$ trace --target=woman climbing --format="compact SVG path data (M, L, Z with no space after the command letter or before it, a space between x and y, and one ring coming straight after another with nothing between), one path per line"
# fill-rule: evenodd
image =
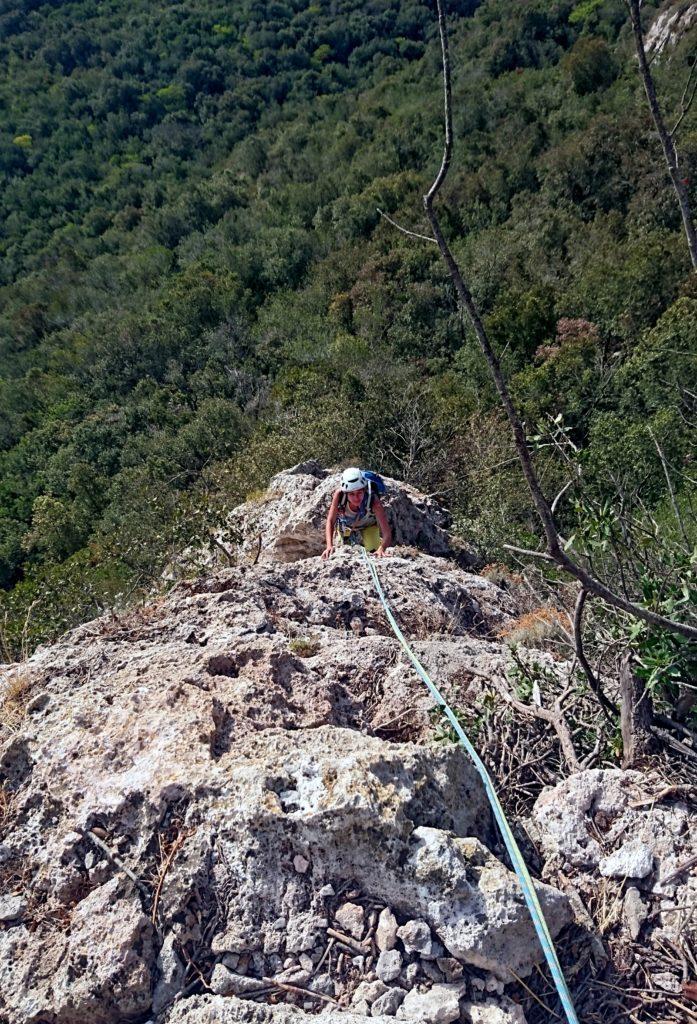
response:
M351 467L343 471L340 487L334 493L327 517L325 531L326 547L322 557L326 559L330 557L335 546L347 544L358 544L375 553L375 557L385 557L386 550L392 543L392 534L385 510L378 495L386 490L381 478L376 474Z

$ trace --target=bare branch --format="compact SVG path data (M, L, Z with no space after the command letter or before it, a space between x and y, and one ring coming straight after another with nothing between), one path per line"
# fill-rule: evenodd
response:
M380 208L376 208L380 216L402 233L410 237L431 242L437 244L437 240L433 237L421 234L405 228L399 224L392 218L381 210Z
M503 544L504 549L508 550L515 553L537 558L541 559L548 562L553 562L554 560L548 552L543 551L539 551L523 548L508 544Z
M679 204L693 269L697 271L697 235L692 215L686 181L679 167L679 160L673 137L674 133L667 129L657 96L653 79L646 55L641 18L641 0L627 0L635 43L635 48L641 77L653 121L660 140L668 170Z
M616 594L577 563L563 549L561 539L548 503L543 493L535 469L522 422L514 406L496 354L493 349L476 305L457 263L443 235L433 202L446 177L452 154L452 121L450 67L446 25L442 0L436 0L441 44L444 90L445 143L440 168L429 190L423 198L425 210L443 258L457 292L460 301L470 320L509 422L523 473L535 507L543 527L547 544L547 553L559 566L579 581L585 590L600 597L609 604L655 626L676 632L691 639L697 639L697 628L668 618L638 605ZM697 236L695 242L695 267L697 267ZM630 0L630 4L637 5L637 0Z
M664 454L655 435L650 427L648 427L648 432L655 446L661 462L668 487L671 504L674 514L679 526L683 539L688 549L690 546L689 541L676 499L674 490Z
M585 603L588 595L586 590L582 588L579 592L575 607L573 623L575 652L578 660L585 674L591 689L597 698L608 720L612 722L612 716L618 714L618 709L605 695L600 681L593 671L586 657L583 645L582 630L582 622Z
M557 735L564 758L571 771L578 771L580 766L569 727L562 709L562 704L569 691L567 687L562 694L555 699L553 711L540 706L527 704L515 698L505 686L492 677L494 684L505 701L512 707L524 715L541 720L552 726Z
M697 89L697 76L693 79L697 65L697 59L693 59L685 87L680 102L680 113L674 126L669 133L673 139L682 121L689 111L694 100ZM691 84L692 86L688 96Z
M554 513L555 512L559 502L568 489L570 488L575 481L571 478L558 493L554 499L551 505L551 512Z

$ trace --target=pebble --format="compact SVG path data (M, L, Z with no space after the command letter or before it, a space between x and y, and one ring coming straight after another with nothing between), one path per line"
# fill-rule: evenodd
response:
M429 991L423 992L413 989L407 994L397 1013L398 1018L418 1021L422 1024L447 1024L460 1018L460 1007L459 1003L462 992L462 986L436 984Z
M309 983L309 987L314 991L323 993L334 997L336 993L336 986L334 981L329 974L323 973L312 978Z
M417 982L420 972L419 964L415 963L411 963L406 968L404 972L404 978L406 986L410 989Z
M19 895L8 895L0 898L0 922L6 923L21 918L26 910L26 902L23 896Z
M330 898L335 896L335 889L331 884L327 884L319 890L319 896L325 898Z
M632 940L636 940L640 934L641 928L648 915L648 908L641 899L640 894L638 889L634 887L629 887L625 894L623 908L624 917Z
M653 853L647 845L639 840L629 840L616 851L599 861L599 873L605 877L618 878L622 879L626 877L642 879L649 875L653 869L654 859Z
M398 928L396 934L401 940L407 953L416 953L422 956L428 957L431 953L432 939L430 928L425 921L417 920L410 920L404 925Z
M396 918L392 911L388 908L384 908L380 914L375 937L377 946L380 951L390 950L394 948L396 941L398 926Z
M371 1010L373 1016L394 1016L404 1000L406 995L405 991L397 986L389 989L372 1004Z
M296 872L303 874L308 870L309 866L309 862L306 858L299 854L293 858L293 864Z
M361 940L363 935L365 915L364 908L358 904L347 902L342 905L337 911L335 915L335 920L341 930L350 935L357 940Z
M311 971L304 969L297 964L275 975L275 980L288 984L292 984L304 986L311 979Z
M651 980L655 986L663 991L670 992L677 994L681 992L681 984L676 976L668 972L660 972L650 974Z
M397 949L381 951L378 958L375 970L379 979L385 983L396 980L400 973L402 966L402 956Z
M460 979L463 974L463 963L452 957L441 957L436 961L445 978L446 982L454 982Z
M382 981L378 980L377 981L369 982L364 981L360 983L353 993L352 1000L355 1003L365 1001L370 1005L387 992L390 990Z
M301 953L299 957L299 964L304 971L312 972L314 965L312 958L306 953Z
M243 995L265 987L264 983L259 978L246 977L233 973L221 964L216 964L211 978L210 987L214 994L223 996L234 995Z

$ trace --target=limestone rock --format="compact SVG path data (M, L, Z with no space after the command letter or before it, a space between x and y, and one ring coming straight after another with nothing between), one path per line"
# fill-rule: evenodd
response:
M626 891L623 906L623 913L631 938L634 942L638 937L640 933L642 925L648 916L648 909L646 905L642 900L638 889L634 887L629 887Z
M21 919L26 909L26 901L20 893L16 895L8 895L0 897L0 923L6 924L13 921L17 921Z
M414 988L408 993L397 1012L397 1017L403 1020L411 1020L421 1022L425 1024L447 1024L460 1018L460 1001L463 991L462 986L456 985L437 984L423 993Z
M331 499L340 482L341 473L330 474L315 462L306 462L277 474L271 481L266 495L237 508L232 517L232 525L242 536L247 547L259 555L257 560L289 562L322 554L324 547L324 526ZM415 546L434 555L451 555L453 551L447 535L448 515L437 503L408 485L386 477L388 492L383 501L388 511L396 544Z
M377 946L380 951L389 950L393 949L396 943L397 931L398 926L396 918L389 907L385 907L379 915L375 939Z
M432 943L431 931L428 925L425 921L413 920L409 920L404 925L397 929L397 935L401 940L404 946L405 950L408 954L416 953L423 957L429 957L431 953Z
M352 996L352 1003L357 1004L364 1001L369 1005L371 1005L382 996L389 991L388 987L380 979L370 982L363 982L359 984Z
M171 1004L183 987L185 972L185 967L174 948L174 937L170 934L165 939L159 953L156 963L159 976L154 990L152 1006L153 1013L158 1014L167 1006Z
M362 897L432 931L430 958L447 955L505 976L508 965L523 977L542 956L514 878L489 850L495 834L480 777L460 748L385 742L383 728L400 715L415 741L429 737L432 702L392 634L363 563L354 550L340 551L335 558L282 561L309 551L298 511L305 500L313 502L315 531L334 481L322 471L305 465L276 480L278 505L266 500L264 537L273 539L257 565L239 565L183 582L142 608L85 623L33 654L24 667L41 697L11 736L0 732L0 782L11 796L12 813L0 846L3 877L27 877L0 930L0 1019L25 1024L46 1020L69 1024L112 1024L156 1012L178 1021L222 1010L220 1019L281 1021L288 1010L245 1005L233 995L184 998L170 1003L184 985L177 950L196 948L220 991L245 991L289 961L303 972L317 968L346 881L359 886ZM434 504L404 488L395 488L393 512L421 552L403 547L379 569L395 610L423 662L438 675L445 691L473 697L471 678L502 670L507 651L493 636L518 612L508 592L448 560L447 517ZM160 840L173 844L175 854L158 891L157 934L150 923L152 896L142 885L161 869ZM567 900L550 886L537 888L554 935L570 917ZM397 963L396 919L385 911L379 929L381 953ZM661 881L673 862L653 840ZM418 963L401 969L408 987L419 977ZM18 669L1 667L0 690ZM142 883L136 885L94 836ZM359 637L350 628L356 618L363 624ZM349 970L366 970L360 959Z
M451 957L439 957L436 962L438 967L444 975L446 982L452 983L457 981L463 976L463 966L461 962Z
M599 862L599 870L602 876L616 878L644 878L652 872L654 860L653 853L647 845L639 840L629 840L613 853Z
M362 940L364 929L364 918L365 916L363 907L357 904L347 902L338 909L335 915L335 919L339 929L347 933L357 940Z
M391 987L372 1004L372 1016L394 1016L404 1000L406 993L401 987Z
M462 1003L462 1021L466 1024L526 1024L526 1019L522 1008L509 999L504 999L499 1002L488 1001L484 1003Z
M200 995L183 1000L170 1009L158 1024L298 1024L299 1012L296 1007L286 1004L271 1005L242 999L236 996ZM366 1024L368 1019L366 1015L356 1013L354 1009L346 1011L340 1011L336 1009L324 1009L312 1017L312 1024ZM376 1018L380 1021L394 1023L393 1018ZM313 1007L317 1004L313 1000Z
M402 955L395 949L380 952L375 969L379 979L386 984L398 978L402 967Z

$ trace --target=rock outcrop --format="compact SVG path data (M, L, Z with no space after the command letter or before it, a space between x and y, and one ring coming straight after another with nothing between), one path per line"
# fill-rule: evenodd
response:
M676 46L680 41L697 23L697 2L681 0L668 6L658 14L646 33L645 42L646 51L649 56L658 57L667 50Z
M28 695L24 718L0 745L0 884L0 1019L15 1024L111 1024L124 1021L193 1024L252 1021L279 1024L305 1010L329 1024L374 1018L488 1024L525 1024L521 1009L508 1000L491 998L515 975L526 976L542 956L516 880L498 856L488 804L478 775L459 747L432 745L432 701L400 651L357 551L342 549L328 563L314 556L321 509L334 483L316 467L298 467L276 478L277 505L265 498L263 558L176 585L168 595L120 617L108 616L83 625L0 676L10 682L22 675ZM494 638L517 611L506 591L441 556L451 550L443 524L426 499L410 493L403 499L394 483L394 509L404 500L420 511L409 539L428 548L401 547L379 567L394 609L419 655L447 693L456 686L461 700L481 677L502 672L508 650ZM547 862L573 862L587 869L614 852L609 843L593 846L580 819L563 822L559 795L539 802L534 816ZM591 771L564 791L564 802L582 815L614 779ZM537 890L553 935L572 919L570 902L554 885L539 883ZM296 517L299 488L317 504L317 522L310 534ZM649 851L660 873L662 850L644 835ZM631 878L640 902L647 876ZM627 911L642 916L636 897ZM249 505L238 516L247 524Z
M232 515L230 525L234 533L239 536L241 551L259 562L292 562L321 554L324 549L324 524L333 493L339 485L341 474L337 472L330 473L313 460L279 473L271 481L265 494L240 506ZM471 567L475 559L462 544L454 545L447 533L449 514L433 499L422 494L412 487L385 476L388 491L383 498L393 530L395 545L416 547L433 555L453 557L457 555L460 564Z

